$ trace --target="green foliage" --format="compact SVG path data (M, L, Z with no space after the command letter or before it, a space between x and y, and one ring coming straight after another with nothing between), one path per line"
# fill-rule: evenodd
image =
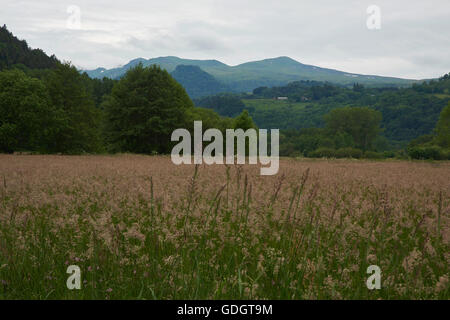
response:
M335 157L335 150L331 148L322 147L308 153L308 157L317 158L331 158Z
M327 121L327 129L315 128L298 130L286 130L282 131L280 146L280 154L284 156L291 156L301 154L313 157L326 157L333 156L345 158L345 157L360 158L363 156L363 148L372 149L379 138L378 134L379 130L379 123L381 119L379 112L366 108L356 108L350 108L334 109L328 114L325 117ZM379 143L383 142L382 139ZM329 153L330 150L334 150Z
M14 124L8 123L2 123L0 127L0 151L3 152L10 153L14 151L18 146L17 135L17 126ZM3 118L2 121L3 122Z
M97 152L102 150L102 142L100 128L102 114L95 106L94 100L88 91L82 77L74 66L68 63L58 65L45 80L50 96L52 104L56 109L58 120L56 125L50 128L54 137L49 146L49 151L54 152L72 153Z
M414 159L426 159L443 160L450 159L450 102L449 105L442 110L440 117L435 129L435 134L425 135L418 138L410 142L407 149L408 155Z
M334 143L333 144L336 149L348 147L354 147L355 145L354 138L351 134L342 131L334 132L333 132L331 136L329 130L328 132L326 131L329 136L333 138L331 139Z
M248 110L257 125L262 128L295 129L300 129L316 127L323 127L324 125L323 115L333 108L330 106L320 106L313 103L301 102L296 102L291 100L285 101L280 101L273 99L248 99L249 97L245 96L242 100L244 104L244 108Z
M435 140L438 145L444 148L450 148L450 102L442 111L440 115L440 117L436 126L436 135Z
M114 87L111 94L105 102L104 106L107 113L107 137L114 151L145 153L151 154L154 150L159 153L169 153L171 148L170 137L174 129L186 127L186 111L193 108L193 104L183 87L172 78L168 72L157 66L144 68L141 63L129 70L126 74Z
M47 89L42 81L27 76L21 71L15 70L0 72L0 152L10 152L22 150L38 150L45 151L54 137L50 129L55 125L57 113L51 104Z
M91 79L86 73L82 73L82 78L83 82L89 93L94 98L95 104L97 108L101 108L101 105L105 97L110 94L114 85L119 80L113 80L105 77L101 79Z
M269 99L280 97L288 97L290 101L299 102L318 100L336 95L340 93L342 87L323 82L306 80L294 81L284 86L268 88L269 87L260 87L253 90L253 97Z
M396 153L393 151L385 151L382 153L384 158L394 158L396 157ZM402 151L404 152L403 149Z
M233 129L242 129L245 131L249 129L257 129L257 127L254 123L247 110L243 110L243 112L237 117L233 120Z
M422 145L427 144L431 145L435 137L433 134L426 134L428 135L424 135L412 140L409 144L408 146L409 148L418 146Z
M335 157L338 158L353 158L357 159L362 158L363 154L363 153L360 149L350 148L352 147L347 147L345 148L341 148L335 151Z
M0 28L0 71L14 66L23 69L29 68L32 69L41 69L54 68L59 63L55 56L48 57L41 49L30 49L26 41L17 39L12 33L8 31L8 30L5 24L4 26Z
M439 160L446 160L446 159L450 160L448 151L445 150L438 146L434 145L430 145L426 146L427 145L423 146L419 146L408 148L408 155L413 159L428 160L426 159Z
M387 153L386 155L383 153L371 151L366 151L364 154L364 158L369 159L382 159L386 157L387 159Z
M208 108L212 109L222 116L233 117L239 115L246 107L244 103L241 100L239 96L231 94L222 94L218 95L212 96L194 100L195 105L199 107ZM247 110L253 110L253 108L247 108Z
M343 108L333 109L325 118L327 124L327 128L331 131L332 134L345 133L352 137L356 147L365 150L370 150L372 147L375 139L380 131L380 127L379 127L382 117L380 112L364 107L361 108L357 107L351 108L347 107Z
M344 147L353 147L353 139L344 133L341 134L331 135L329 131L321 128L308 128L310 129L292 130L285 130L281 131L280 140L280 154L283 156L295 156L302 155L306 156L311 152L319 148L336 149Z
M102 145L100 128L101 112L95 108L93 99L87 91L82 80L82 77L75 68L69 64L61 64L47 73L43 73L45 79L41 80L27 76L24 72L17 70L0 71L0 151L4 152L23 151L36 151L48 153L68 153L97 152L102 150Z
M374 149L381 151L393 148L398 149L404 148L409 141L425 134L429 134L433 131L441 111L450 102L450 77L447 75L436 81L425 82L415 85L411 88L373 88L356 85L352 88L311 81L305 81L293 82L286 86L269 88L263 87L255 89L252 95L242 95L243 101L246 107L252 107L250 113L258 126L265 128L296 129L325 126L323 116L335 108L365 106L378 111L382 114L381 126L383 135L387 140L380 144L380 140L374 142ZM286 102L275 99L280 96L285 96L289 98Z
M212 110L206 108L194 107L196 108L191 108L186 111L186 120L188 125L186 128L192 132L193 132L194 121L202 121L202 127L204 131L211 128L219 129L223 133L225 133L225 130L233 127L233 119L231 118L222 117Z

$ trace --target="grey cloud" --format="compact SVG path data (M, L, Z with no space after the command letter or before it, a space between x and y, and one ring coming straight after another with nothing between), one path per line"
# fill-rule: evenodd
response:
M151 58L159 56L174 55L187 58L216 59L232 65L252 60L287 55L301 62L350 72L414 78L426 78L437 77L450 71L450 5L448 0L415 1L399 0L342 1L328 0L302 1L296 0L252 0L246 1L238 0L148 1L130 0L126 2L102 0L98 1L78 0L63 2L55 0L30 1L3 0L0 15L0 24L6 23L12 32L21 38L26 39L31 46L41 48L47 52L86 68L115 67L137 57ZM74 4L82 9L82 30L66 30L67 7ZM366 28L367 6L375 4L381 8L381 29L374 31Z

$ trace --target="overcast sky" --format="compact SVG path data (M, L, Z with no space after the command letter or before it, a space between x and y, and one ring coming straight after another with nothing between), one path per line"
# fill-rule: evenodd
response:
M175 56L194 59L216 59L231 65L256 60L281 56L288 56L300 62L355 73L391 76L417 79L438 77L450 71L450 0L375 0L371 1L335 0L168 0L129 0L125 1L105 0L26 0L1 0L0 13L0 25L6 24L9 30L35 48L41 48L48 54L55 54L59 59L72 61L76 66L88 69L103 67L110 68L120 66L137 57L151 58L162 56ZM369 29L366 22L371 15L366 12L369 5L377 5L380 9L380 29ZM69 10L70 5L80 8L80 24L78 30L76 10Z

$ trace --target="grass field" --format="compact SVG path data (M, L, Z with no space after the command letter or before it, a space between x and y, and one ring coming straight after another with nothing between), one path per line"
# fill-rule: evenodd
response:
M169 158L131 155L105 156L24 156L0 155L0 298L11 299L322 299L449 299L450 221L450 162L378 162L342 160L306 160L282 159L277 176L260 176L258 166L174 166ZM366 285L368 265L378 265L381 269L381 290L368 290ZM81 290L69 290L66 286L68 265L78 265L81 269Z

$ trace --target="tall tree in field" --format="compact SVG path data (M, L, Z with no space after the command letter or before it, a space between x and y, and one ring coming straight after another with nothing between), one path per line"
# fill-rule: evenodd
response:
M436 126L436 143L440 146L446 148L450 148L450 102L442 111L440 115L440 117Z
M104 106L107 113L107 131L108 139L115 151L142 153L169 153L171 149L171 133L178 128L186 128L186 111L193 108L193 104L183 87L172 78L167 71L163 70L158 66L144 67L140 64L128 71L124 77L115 85L110 96L106 99Z
M245 132L250 129L257 129L257 127L253 120L250 116L247 110L243 110L241 114L235 118L233 120L233 129L241 129ZM245 151L246 155L249 155L250 145L250 140L246 138L245 145ZM237 154L237 146L235 143L235 154ZM258 133L256 133L256 138L258 141Z
M242 113L233 120L233 129L242 129L245 131L249 129L257 129L257 127L255 123L254 123L247 110L243 110Z
M333 134L346 133L352 136L356 147L363 150L370 150L380 130L380 125L382 118L381 112L365 107L346 107L344 108L340 108L334 109L329 113L325 117L327 127L331 132Z
M12 70L0 72L0 152L26 151L47 151L47 146L52 138L49 128L54 127L56 114L51 102L46 88L41 80L29 77L19 70Z
M54 130L55 138L50 148L52 152L77 153L84 152L96 152L102 149L102 144L100 134L100 125L101 113L95 106L94 100L87 90L82 76L75 67L68 63L60 64L55 70L54 69L46 79L46 83L54 107L58 110L59 116L59 126L51 129Z

